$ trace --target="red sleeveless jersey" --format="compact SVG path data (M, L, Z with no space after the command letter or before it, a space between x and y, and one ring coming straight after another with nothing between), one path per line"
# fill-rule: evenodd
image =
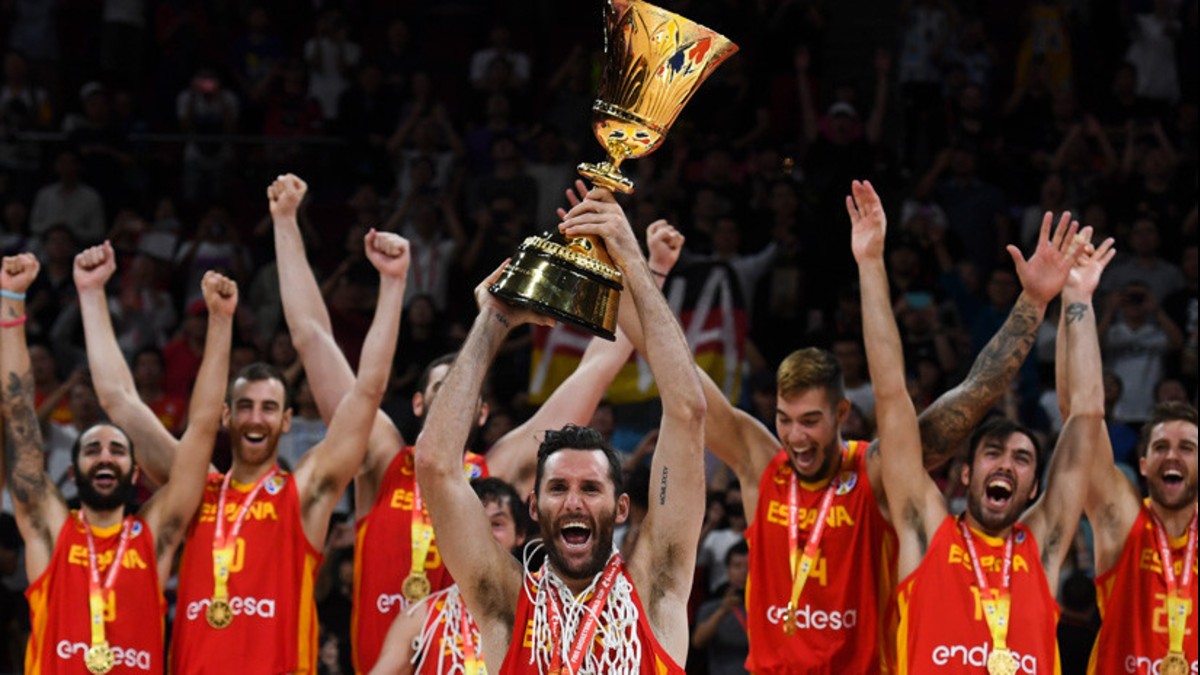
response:
M54 674L88 674L83 658L91 644L89 605L89 551L84 526L73 510L60 530L50 562L44 573L26 589L32 628L25 659L25 672L31 675ZM106 594L105 636L116 658L112 673L163 673L163 639L166 604L159 585L153 537L144 520L134 515L126 548L112 590ZM114 561L123 525L119 523L108 528L92 528L102 583Z
M937 530L919 567L900 583L898 595L899 627L897 635L898 673L934 674L984 673L992 641L980 601L976 578L969 551L955 517L949 515ZM1029 529L1021 524L1015 524L1012 562L1010 626L1006 644L1018 661L1017 673L1046 675L1060 672L1056 633L1059 610L1048 586L1037 543ZM990 588L1002 587L1006 541L976 533L974 543Z
M413 447L407 446L400 450L389 465L383 477L373 507L356 525L352 622L351 626L355 671L361 673L369 672L377 661L385 636L394 619L408 604L402 595L402 584L412 566L412 540L411 533L415 480ZM426 559L425 570L433 592L449 587L453 582L438 553L435 536ZM469 479L488 477L486 462L482 456L469 452L464 454L464 469Z
M755 673L886 673L890 659L883 648L891 641L885 627L894 613L886 611L895 587L896 534L884 518L868 480L865 453L869 444L850 440L846 445L822 539L818 559L804 587L798 603L797 631L791 638L783 633L785 615L793 588L788 535L791 467L786 450L779 450L760 480L757 510L746 535L750 553L747 589L747 631L751 642L746 668ZM801 550L818 517L825 487L799 484L797 504L798 543Z
M483 658L479 630L464 603L457 585L453 585L427 599L426 618L416 645L418 651L416 672L420 675L447 675L453 672L463 672L466 654L462 635L464 621L476 658L482 663Z
M318 628L313 588L322 556L308 541L302 526L298 493L293 475L281 471L263 485L246 514L236 545L228 583L229 601L234 617L230 625L220 630L207 624L206 614L214 588L213 539L222 474L210 474L199 512L190 525L178 574L179 586L171 654L171 670L175 673L205 673L220 674L236 672L285 673L315 673ZM225 503L226 534L230 530L250 486L231 484Z
M512 634L507 652L498 675L519 675L539 673L538 666L533 659L533 643L534 605L530 598L536 596L537 590L533 576L527 573L516 611ZM684 675L685 672L661 646L652 631L638 593L629 576L623 560L620 564L619 575L632 587L631 595L637 615L636 624L636 635L641 647L641 660L637 671L638 675ZM596 647L603 648L598 638L594 643Z
M1117 563L1109 570L1096 579L1097 601L1104 621L1096 640L1088 667L1088 673L1106 673L1110 672L1152 675L1159 673L1162 660L1169 648L1166 608L1167 585L1162 573L1161 558L1149 504L1144 504L1126 540ZM1183 649L1191 674L1198 671L1197 626L1197 613L1200 608L1196 584L1194 580L1190 588L1191 608L1183 644ZM1187 538L1186 532L1181 538L1169 542L1177 579L1182 575ZM1197 569L1193 562L1193 580Z

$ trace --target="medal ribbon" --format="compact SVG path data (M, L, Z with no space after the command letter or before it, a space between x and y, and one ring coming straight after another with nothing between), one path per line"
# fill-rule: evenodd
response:
M275 466L271 471L261 477L243 499L228 535L225 534L225 510L226 496L231 481L232 469L226 473L219 493L213 543L214 600L228 600L228 583L234 558L235 545L246 515L256 496L265 483L276 475L280 470Z
M799 546L798 501L798 479L794 470L790 474L788 522L789 555L792 574L792 588L789 606L789 621L793 620L793 612L797 609L799 599L806 582L818 559L820 544L836 490L836 476L830 478L830 483L824 490L816 521L801 554Z
M423 504L423 500L419 486L414 481L411 533L412 547L410 575L425 576L425 568L433 537L433 529Z
M456 601L460 604L460 626L461 636L464 653L464 675L485 675L484 664L478 657L472 632L473 621L460 596Z
M967 547L980 593L980 600L992 639L994 651L1007 651L1007 637L1011 604L1011 574L1014 545L1014 537L1011 530L1006 541L1002 575L1002 584L1000 588L990 588L981 566L974 541L974 537L967 525L962 519L958 523Z
M592 598L587 604L585 612L568 654L567 675L574 675L579 672L586 653L590 651L599 622L599 616L615 583L621 562L621 554L615 554L608 561ZM549 602L549 626L551 634L552 657L549 673L556 674L563 672L562 656L563 652L561 646L563 613L558 597L558 590L550 586L547 593Z
M1196 560L1197 544L1197 513L1194 512L1189 527L1182 573L1182 578L1177 578L1174 571L1170 545L1165 528L1157 514L1151 508L1150 513L1153 520L1164 578L1168 589L1167 602L1169 645L1169 652L1182 654L1188 616L1193 609L1189 591L1193 580L1192 570Z
M79 510L78 518L84 528L87 544L89 568L89 605L91 640L91 646L96 647L106 644L104 615L105 611L105 596L113 587L120 570L122 560L131 536L132 516L127 516L124 521L118 545L113 560L103 581L101 581L95 543L91 528L83 512Z

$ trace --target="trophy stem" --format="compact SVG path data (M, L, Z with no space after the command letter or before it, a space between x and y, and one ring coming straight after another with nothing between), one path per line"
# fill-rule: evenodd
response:
M622 174L618 167L622 158L612 158L613 161L606 161L595 164L587 163L578 164L577 171L596 186L623 193L630 194L634 192L634 185L632 180Z

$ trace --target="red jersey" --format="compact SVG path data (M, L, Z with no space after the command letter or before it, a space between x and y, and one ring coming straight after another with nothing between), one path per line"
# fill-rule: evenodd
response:
M234 619L228 627L219 630L207 624L206 613L214 590L213 545L216 513L223 475L210 473L200 509L189 527L180 566L177 606L171 653L171 670L176 673L220 673L245 672L248 666L261 673L307 673L316 671L317 641L317 620L313 589L322 554L309 543L303 529L297 488L292 474L281 471L265 483L247 511L236 545L228 583L229 601ZM228 533L251 487L231 482L224 513Z
M83 658L91 644L89 605L89 552L84 525L73 510L60 530L50 562L44 573L27 588L32 629L26 653L25 672L31 675L54 674L88 674ZM163 673L164 627L166 604L160 588L152 533L141 518L133 515L128 543L111 591L106 594L105 637L113 651L115 665L111 673ZM116 555L123 523L105 528L92 528L101 580L105 579Z
M446 675L452 672L464 672L467 649L464 640L464 623L466 634L471 641L470 648L481 664L483 658L478 627L466 608L457 585L453 585L427 599L426 619L421 634L414 645L418 654L416 672L420 675Z
M164 427L174 435L179 436L183 431L187 413L187 400L164 393L154 401L146 401L147 405Z
M836 481L816 564L804 587L797 606L797 632L791 637L784 634L784 623L793 585L788 534L792 468L786 451L781 449L766 469L760 481L757 511L746 536L749 547L749 573L747 585L747 630L751 646L745 668L756 673L877 673L885 671L891 659L884 649L892 632L884 630L892 613L887 611L895 585L896 533L885 519L867 477L866 442L850 441L844 446L842 463ZM800 481L797 492L797 524L801 549L816 523L827 484L810 485Z
M59 400L57 405L52 412L50 417L50 421L58 424L67 425L71 424L74 420L73 414L69 406L69 394ZM48 395L40 391L35 391L35 408L41 406Z
M355 671L361 673L370 671L377 661L385 636L394 619L408 604L402 593L402 584L412 566L412 516L414 499L415 479L413 447L407 446L400 450L390 463L383 477L373 507L356 525L353 592L353 607L351 628ZM438 553L435 535L426 558L425 570L433 593L454 583ZM467 452L464 456L464 469L469 479L488 477L487 464L482 456Z
M1169 650L1166 612L1167 585L1162 572L1160 553L1148 502L1144 502L1115 565L1096 579L1097 600L1104 622L1097 637L1088 667L1088 673L1111 672L1152 675L1160 672L1161 661ZM1197 611L1200 606L1196 584L1194 580L1190 588L1191 608L1183 644L1183 649L1191 674L1198 671L1197 634ZM1169 541L1176 577L1182 576L1188 536L1186 532L1181 538ZM1193 580L1197 569L1193 559Z
M538 665L533 658L535 605L531 599L537 596L542 573L531 574L526 574L523 590L520 594L511 638L505 658L500 668L499 675L518 675L539 673ZM613 594L617 594L617 588L626 584L636 615L635 633L640 646L641 659L637 671L638 675L684 675L684 671L660 645L650 626L638 594L622 560ZM597 652L602 651L601 626L594 642ZM614 602L611 594L606 603ZM588 596L583 602L592 599Z
M898 673L935 674L984 673L993 641L980 602L980 594L971 557L956 518L949 515L935 533L923 560L916 570L900 583L898 597L900 623L897 635ZM1007 645L1017 659L1018 673L1046 675L1060 672L1056 633L1059 610L1048 585L1037 544L1030 530L1021 523L1013 526L1014 541L1011 574L1011 605ZM1007 541L974 532L974 541L981 567L990 587L1001 588Z

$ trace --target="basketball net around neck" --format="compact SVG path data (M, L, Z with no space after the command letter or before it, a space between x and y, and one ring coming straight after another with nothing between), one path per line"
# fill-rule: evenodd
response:
M414 654L411 661L415 666L414 672L425 672L423 668L432 655L436 660L436 672L440 675L471 675L465 668L467 657L463 643L455 637L462 635L464 621L468 623L467 630L478 653L480 642L479 630L465 608L458 585L456 584L435 593L412 605L406 612L411 613L424 612L428 614L421 633L414 644ZM440 632L442 639L438 641L439 625L444 626Z
M539 539L525 549L525 579L524 590L533 607L532 644L529 665L536 664L540 675L549 675L554 649L560 650L562 663L567 664L566 655L574 641L586 614L592 611L588 604L604 571L598 573L586 589L577 597L553 571L547 561L539 571L529 571L529 560L543 546ZM619 573L603 606L597 608L597 626L594 641L604 645L603 649L588 649L578 674L600 675L604 674L633 675L639 672L642 656L642 647L637 630L639 612L633 597L634 589L626 574ZM554 593L562 610L560 644L553 644L550 620L550 593ZM609 559L618 554L615 548Z

